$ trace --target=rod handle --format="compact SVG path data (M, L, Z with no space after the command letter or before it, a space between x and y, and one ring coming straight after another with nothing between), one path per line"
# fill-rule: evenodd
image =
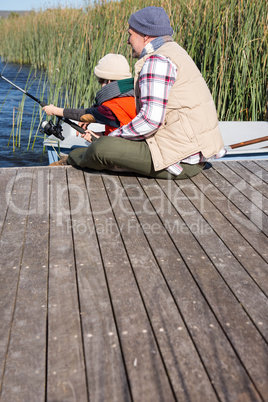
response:
M63 117L62 120L66 123L68 124L73 128L82 134L85 134L86 133L84 129L77 124L68 119ZM92 135L91 137L91 141L93 142L97 140L97 138L96 137Z

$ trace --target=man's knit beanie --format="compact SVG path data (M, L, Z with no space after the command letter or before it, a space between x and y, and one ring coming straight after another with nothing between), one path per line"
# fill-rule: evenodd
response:
M133 77L130 71L130 67L126 59L123 55L119 54L113 54L109 53L99 60L98 64L94 67L94 74L99 78L110 80L121 80Z
M128 21L129 26L133 29L142 34L155 37L169 35L170 37L173 33L173 30L170 24L169 18L164 9L160 7L149 6L138 11L132 14Z

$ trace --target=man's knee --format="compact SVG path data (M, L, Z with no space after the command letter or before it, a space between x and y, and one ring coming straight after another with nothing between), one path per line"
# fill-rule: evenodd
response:
M99 170L113 168L119 162L120 166L120 162L124 148L122 148L122 139L115 137L109 137L105 136L98 139L98 140L91 144L86 154L83 162L85 167L91 167L94 169Z
M91 160L103 163L107 158L107 155L111 153L111 144L109 143L113 142L113 138L109 137L102 137L90 145L90 149L89 151Z
M90 152L92 157L97 158L102 155L106 148L107 144L107 139L106 137L102 137L97 140L98 141L93 142L90 146Z
M102 138L101 138L96 141L88 146L87 148L81 147L75 149L71 151L68 157L68 164L71 164L73 166L78 166L82 168L90 168L97 169L101 168L102 160L105 153L106 145Z

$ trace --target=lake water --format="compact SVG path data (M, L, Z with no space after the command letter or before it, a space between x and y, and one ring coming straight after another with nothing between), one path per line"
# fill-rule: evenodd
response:
M0 168L7 167L36 166L44 166L48 165L48 160L47 151L43 152L43 138L36 138L34 148L27 150L30 130L34 107L36 112L40 106L27 96L26 98L21 130L21 143L20 148L16 148L13 153L13 143L12 138L8 147L10 135L12 131L13 117L13 111L17 111L23 96L22 92L13 87L4 80L0 78ZM30 67L9 63L6 65L0 58L0 71L2 75L24 90L30 71ZM38 99L40 98L40 92L38 92L39 80L38 78L32 82L31 88L26 90ZM39 121L36 121L32 136L32 141L38 127ZM43 135L39 133L40 137Z

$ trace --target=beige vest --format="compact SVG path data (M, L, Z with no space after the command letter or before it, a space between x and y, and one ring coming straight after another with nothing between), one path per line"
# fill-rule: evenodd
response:
M139 74L147 58L153 54L159 54L169 58L177 67L177 78L170 92L167 106L165 119L162 125L152 136L147 138L146 140L150 150L155 170L157 171L165 168L197 152L201 151L206 158L218 153L224 146L218 125L217 115L213 99L204 79L194 62L184 49L175 42L167 42L153 53L146 55L135 64L135 78L134 83L137 113L141 110L139 83Z

